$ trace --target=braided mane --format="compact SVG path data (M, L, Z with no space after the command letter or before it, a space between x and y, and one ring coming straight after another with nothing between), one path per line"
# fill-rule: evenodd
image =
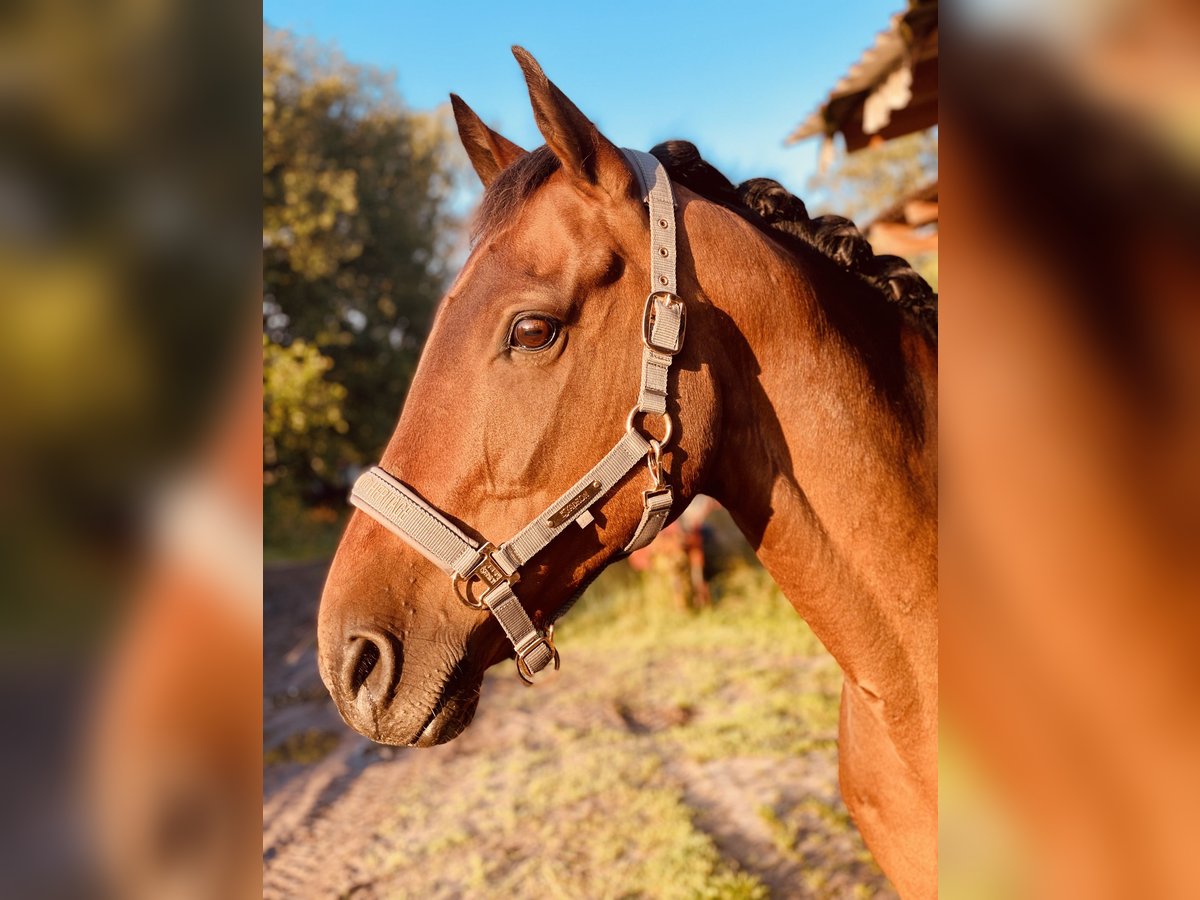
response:
M736 186L702 158L694 145L687 141L675 140L656 145L650 152L663 164L671 178L707 198L735 210L788 245L806 245L873 287L923 325L935 340L937 335L937 295L926 281L902 258L892 255L875 255L869 243L854 224L844 217L829 215L811 218L803 202L776 181L765 178L750 179Z

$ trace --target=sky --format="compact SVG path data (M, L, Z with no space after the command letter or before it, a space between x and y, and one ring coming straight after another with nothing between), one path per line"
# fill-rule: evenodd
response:
M348 60L394 72L398 90L410 108L431 109L446 102L453 90L494 128L528 150L544 142L534 126L522 77L508 47L520 43L536 57L549 77L618 145L645 150L667 138L684 138L697 144L703 156L735 182L752 177L772 177L803 197L808 178L816 169L819 140L784 147L785 136L817 107L835 83L905 5L904 0L776 0L741 3L603 0L599 3L470 2L414 3L403 0L264 0L265 23L334 44Z

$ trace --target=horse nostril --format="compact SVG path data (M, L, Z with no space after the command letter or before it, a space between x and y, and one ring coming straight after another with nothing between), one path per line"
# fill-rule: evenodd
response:
M354 665L350 686L351 692L356 694L374 669L380 658L380 652L378 646L373 642L365 638L355 639L360 644L357 660Z
M376 699L384 697L391 691L399 675L400 661L400 650L388 636L372 632L368 635L360 633L351 636L343 668L343 683L348 687L350 696L356 697L365 686Z

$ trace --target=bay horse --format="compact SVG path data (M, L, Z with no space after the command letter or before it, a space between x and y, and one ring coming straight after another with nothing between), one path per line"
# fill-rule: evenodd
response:
M332 563L319 613L319 663L323 679L347 723L376 742L427 747L454 739L471 722L485 669L514 655L512 624L470 594L457 599L443 572L458 571L511 599L516 563L521 563L516 614L532 643L517 648L519 666L531 646L543 656L524 676L557 659L548 625L642 530L650 505L643 466L628 467L596 498L577 479L630 435L672 492L671 517L700 492L723 503L779 586L845 672L839 727L839 772L843 799L880 866L905 897L936 896L938 652L937 559L937 350L927 287L896 259L878 259L845 219L808 220L801 203L773 182L756 180L734 188L683 141L658 146L651 161L669 173L678 228L671 294L686 307L686 337L670 368L662 424L627 420L630 399L643 396L654 320L644 287L659 270L646 251L663 219L647 211L644 173L594 126L521 48L514 48L545 145L529 153L486 126L457 96L452 99L460 137L485 189L471 253L438 309L399 422L374 477L396 505L391 514L358 503ZM553 501L578 520L528 557L503 566L503 553L479 538L518 532ZM431 551L435 538L448 540L452 550ZM452 555L476 555L459 571ZM582 493L555 501L573 483Z

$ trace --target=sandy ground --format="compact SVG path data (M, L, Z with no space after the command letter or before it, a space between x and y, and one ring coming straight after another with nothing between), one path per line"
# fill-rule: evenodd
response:
M842 808L836 785L836 749L829 739L792 758L737 754L700 760L679 752L671 729L690 714L688 706L616 702L595 690L612 654L577 651L551 684L527 690L504 665L490 671L476 719L460 739L429 751L382 747L358 736L342 723L315 671L315 618L325 564L275 566L265 573L264 751L268 759L264 781L264 897L486 897L538 891L552 897L691 896L700 892L669 887L670 881L638 887L636 864L625 851L600 849L596 820L637 814L642 795L662 798L663 816L682 816L705 846L714 845L724 871L747 873L775 897L894 897ZM589 795L571 786L571 778L602 780L610 771L618 781L611 790ZM747 892L727 883L709 897L763 896L762 886ZM648 787L631 794L621 791L632 770ZM649 659L643 678L671 661ZM572 763L570 748L586 748L581 763ZM482 807L492 799L511 808ZM604 810L603 797L611 797L614 809ZM642 811L653 819L659 806ZM657 840L653 821L646 834Z

